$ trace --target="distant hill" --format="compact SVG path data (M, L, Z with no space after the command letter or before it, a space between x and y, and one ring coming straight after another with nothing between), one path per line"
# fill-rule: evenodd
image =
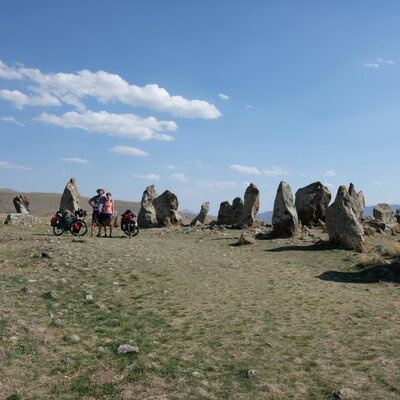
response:
M30 209L33 214L39 216L48 216L53 215L58 210L61 197L61 193L53 193L21 192L5 189L0 189L0 213L9 213L16 212L12 201L15 196L23 194L28 195L30 199ZM128 209L138 213L140 208L140 202L131 202L123 200L115 200L116 210L121 213ZM84 210L91 212L91 208L88 203L89 197L81 196L81 205Z
M265 221L269 222L272 220L272 216L273 212L271 211L265 211L267 212L260 213L256 215L256 219ZM364 210L364 216L373 216L373 207L375 206L366 206ZM392 204L390 205L393 211L394 214L397 209L400 209L400 204Z

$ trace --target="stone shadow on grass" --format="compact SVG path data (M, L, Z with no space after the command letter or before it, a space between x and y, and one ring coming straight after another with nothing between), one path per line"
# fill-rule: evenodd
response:
M327 271L316 277L321 280L344 283L376 283L381 282L400 283L400 262L395 262L395 263L383 265L378 265L370 267L357 271L352 272L336 271Z
M295 245L283 246L271 249L265 250L267 252L275 252L296 251L312 251L331 250L336 248L328 241L322 241L322 240L307 246Z

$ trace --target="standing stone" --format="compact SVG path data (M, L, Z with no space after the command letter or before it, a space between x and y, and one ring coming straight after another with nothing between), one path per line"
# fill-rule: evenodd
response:
M398 224L399 222L400 224L400 209L397 209L395 213L394 217Z
M334 203L327 209L327 214L326 219L329 237L331 242L339 247L358 251L362 251L364 240L364 231L353 208L354 204L354 200L345 186L340 186L337 193Z
M13 199L13 203L15 207L17 213L21 213L28 214L30 213L28 206L29 208L29 197L24 195L19 195L21 196L17 196Z
M298 217L293 198L292 192L290 187L286 182L281 181L278 188L274 204L273 214L272 218L272 222L274 234L282 236L290 236L288 237L297 236L299 227L298 224Z
M206 217L209 211L209 202L206 202L201 205L201 209L199 214L191 221L191 225L196 225L196 223L204 224L206 221Z
M231 225L240 225L242 218L243 211L244 207L244 201L239 197L237 197L233 200L232 205L232 218Z
M179 225L182 218L177 211L179 204L177 196L168 190L167 190L159 196L158 196L155 202L156 214L157 219L159 226L164 226Z
M389 224L394 222L393 214L392 209L390 205L386 203L379 203L379 204L373 207L373 216L378 220L386 224Z
M365 200L363 192L361 191L357 193L355 190L353 183L350 183L349 189L348 192L352 209L355 215L359 221L360 221L364 211L365 207Z
M76 185L76 180L72 177L67 184L62 195L59 208L61 212L68 213L74 215L76 211L80 209L79 203L79 199L80 195Z
M259 190L255 184L251 183L247 188L244 195L244 203L242 211L240 218L239 225L242 227L249 227L253 225L255 221L255 217L259 210L260 199Z
M145 190L142 195L141 206L138 216L138 225L141 227L150 228L158 226L157 218L156 213L155 202L157 198L157 194L154 185L149 185Z
M232 225L232 218L233 212L232 205L227 201L223 201L225 202L220 203L220 206L218 214L217 220L220 225Z
M325 221L326 217L326 210L331 199L331 194L327 187L318 181L302 188L298 189L295 195L295 204L299 219L303 225L312 226L318 225L319 221Z

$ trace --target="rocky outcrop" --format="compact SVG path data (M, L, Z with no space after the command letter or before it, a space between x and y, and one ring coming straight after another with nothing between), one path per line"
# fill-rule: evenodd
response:
M390 224L394 222L393 214L392 209L390 205L385 203L379 203L379 204L373 207L373 214L374 218L384 223L385 224Z
M19 195L21 196L17 196L13 199L13 203L15 207L17 213L21 213L28 214L30 213L29 208L29 197L24 195Z
M206 222L206 218L209 211L209 202L206 202L201 205L201 209L198 215L191 221L191 225L193 226L197 224L205 224Z
M275 235L288 237L297 236L299 228L298 221L298 217L292 193L290 186L286 183L282 181L279 185L275 199L272 219L273 231Z
M67 184L65 188L61 198L59 210L65 213L74 215L76 211L80 209L79 202L80 195L74 178L71 178Z
M364 240L364 233L363 228L359 221L358 215L354 212L354 194L352 194L347 190L346 186L340 186L337 193L334 203L327 209L326 221L329 235L329 240L335 245L339 247L358 251L362 251ZM359 212L359 207L355 210Z
M138 225L141 227L150 228L158 226L158 223L156 213L155 203L157 198L157 194L154 185L149 185L143 193L141 201L141 207L138 216Z
M331 194L327 187L320 182L316 182L302 188L298 189L295 195L295 204L299 220L300 220L303 225L308 226L316 226L320 223L317 221L325 221L326 217L326 210L331 200Z
M155 201L155 205L157 221L159 226L164 226L179 225L181 221L181 217L178 212L178 208L179 204L177 196L168 190L167 190L159 196Z
M353 183L350 183L348 192L350 201L351 207L355 215L359 221L361 220L365 207L365 200L363 192L361 191L357 193L355 190Z
M243 228L252 226L254 224L256 215L259 210L260 199L259 190L255 184L251 183L247 188L244 195L244 202L240 218L238 225Z
M40 221L36 218L30 214L26 213L12 213L8 215L4 224L17 225L27 226L29 227L40 224Z

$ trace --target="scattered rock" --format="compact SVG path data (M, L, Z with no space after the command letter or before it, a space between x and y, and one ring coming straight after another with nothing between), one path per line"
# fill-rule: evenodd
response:
M85 296L85 300L90 301L94 300L93 299L93 295L92 294L88 294Z
M201 379L202 378L204 378L204 374L200 372L196 371L195 370L192 374L193 377Z
M250 233L242 233L239 239L239 244L242 245L250 245L255 243L255 239L253 235Z
M42 258L51 258L51 257L48 253L42 252L41 255Z
M356 396L356 392L353 390L349 388L343 388L334 393L334 397L337 399L345 400L350 399L354 399Z
M258 370L254 369L249 369L247 372L247 377L250 378L255 376L258 372Z
M80 195L76 185L76 180L72 177L67 184L62 195L60 202L59 210L67 214L75 215L75 212L80 209L79 202Z
M62 326L62 321L60 319L56 319L52 321L50 325L53 326L57 327Z
M81 339L78 335L72 334L70 335L68 335L64 336L64 340L67 342L72 343L78 343Z
M139 347L130 345L131 344L123 344L118 347L117 351L119 354L134 353L139 353Z
M193 226L199 223L201 224L205 224L207 215L209 211L209 202L206 202L201 205L201 209L198 215L191 221L191 225Z
M141 201L141 207L138 216L138 223L140 227L150 228L155 227L158 225L156 214L155 202L157 197L157 195L154 184L149 186L144 190Z
M134 394L133 394L132 390L126 389L122 391L120 395L121 399L122 400L127 400L132 399L134 398Z
M244 195L244 202L240 218L238 225L243 228L246 227L250 227L254 225L256 215L259 211L260 197L259 190L255 184L251 183L247 188Z
M31 288L27 287L23 287L21 290L21 292L23 292L25 294L32 294L33 292Z
M47 292L42 296L46 299L55 299L59 298L59 295L54 291L51 291Z
M279 236L290 237L297 236L299 228L298 221L298 217L296 209L294 203L292 192L290 187L286 182L281 181L278 188L275 200L274 205L272 220L273 230L274 234Z
M364 231L362 226L358 220L357 216L354 212L353 202L349 192L345 186L340 186L337 193L334 203L327 209L327 223L329 238L330 241L337 246L340 247L357 251L362 251L364 240Z
M66 365L70 365L74 363L73 362L72 359L69 358L65 358L61 360L62 363Z
M127 368L129 371L133 371L139 369L140 367L140 365L138 361L133 361L132 363L127 366Z
M295 197L295 204L299 219L303 225L310 226L318 226L319 221L324 222L326 217L326 210L331 200L331 194L327 187L318 181L297 190Z
M390 224L394 222L393 213L390 205L386 203L379 203L379 204L373 207L373 214L374 218L384 223L385 224Z
M179 225L181 221L181 217L178 212L179 202L177 196L168 190L165 190L155 201L156 215L159 226L164 226Z
M10 213L12 214L7 215L6 220L4 223L5 224L15 225L19 225L31 227L40 224L40 221L35 217L30 214L14 213Z

